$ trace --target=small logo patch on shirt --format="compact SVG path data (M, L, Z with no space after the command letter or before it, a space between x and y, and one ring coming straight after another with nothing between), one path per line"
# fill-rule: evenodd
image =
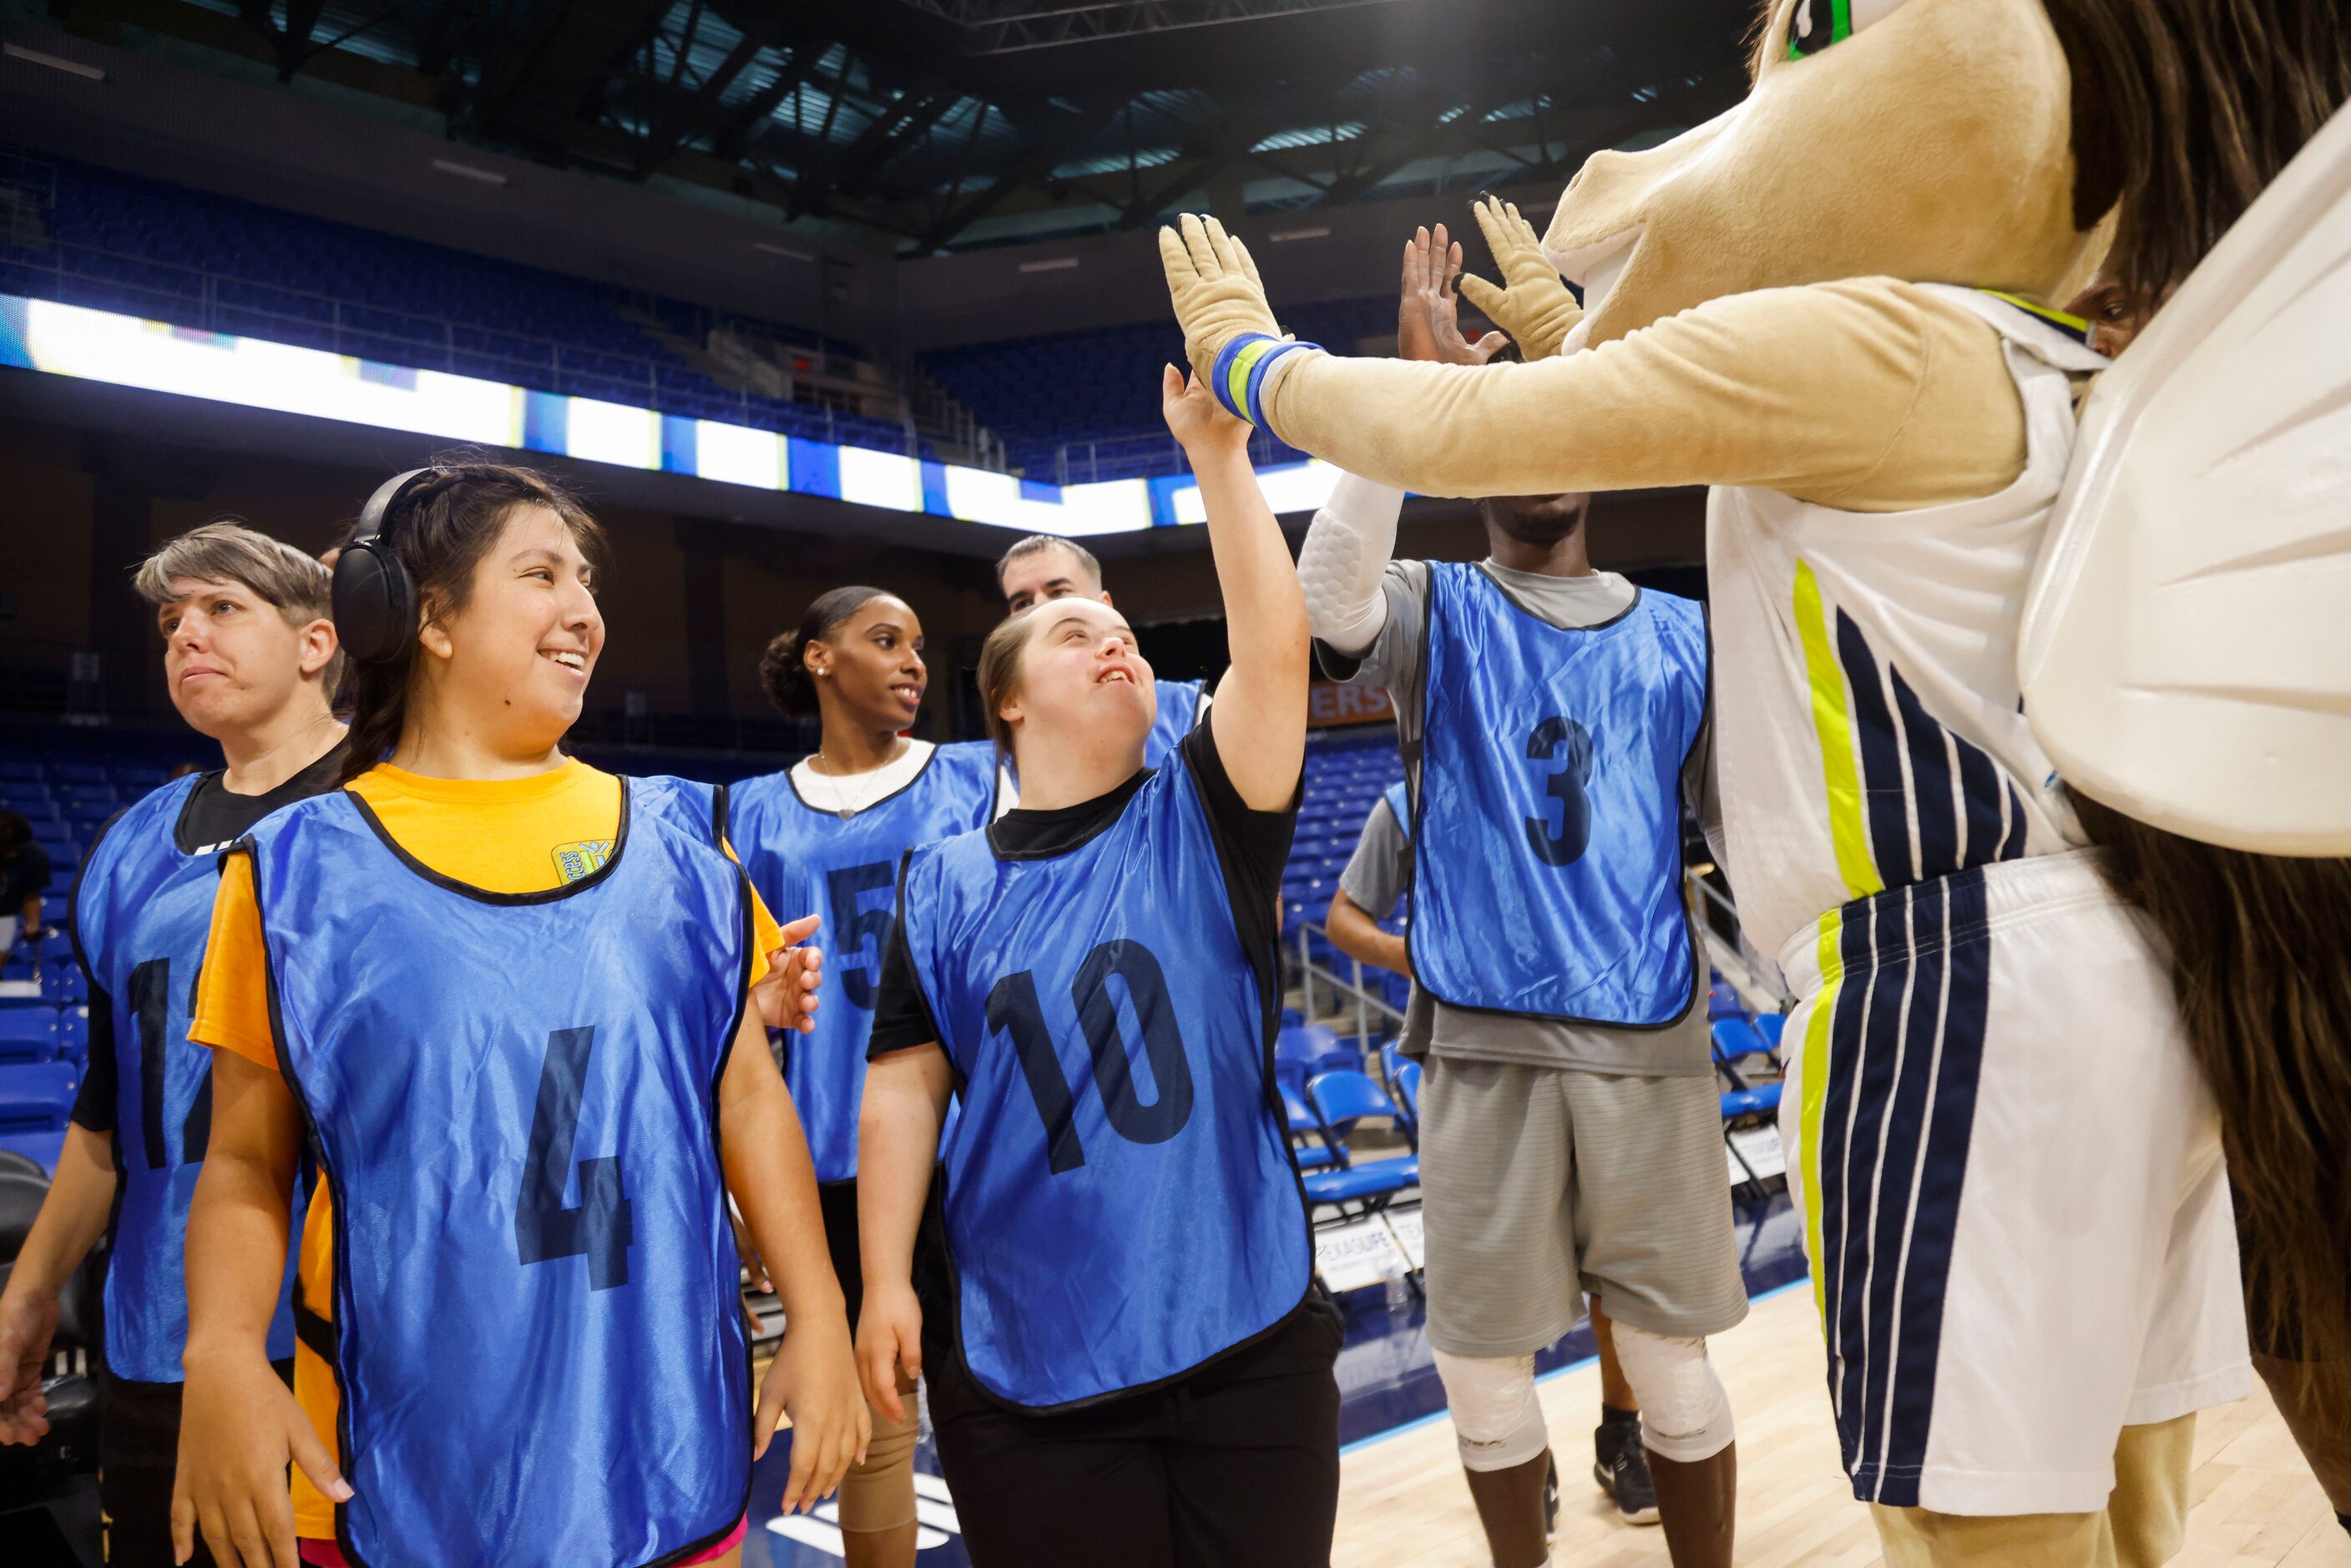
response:
M557 846L552 852L561 881L567 883L590 876L605 864L612 850L613 840L586 841Z

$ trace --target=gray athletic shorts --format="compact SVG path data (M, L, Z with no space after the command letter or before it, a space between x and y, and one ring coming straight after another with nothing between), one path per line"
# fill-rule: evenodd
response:
M1738 1263L1718 1093L1710 1078L1618 1076L1577 1070L1431 1056L1426 1062L1421 1101L1420 1151L1430 1341L1449 1354L1489 1359L1526 1354L1555 1342L1578 1322L1583 1292L1599 1296L1609 1317L1667 1337L1694 1337L1721 1332L1741 1321L1749 1307Z

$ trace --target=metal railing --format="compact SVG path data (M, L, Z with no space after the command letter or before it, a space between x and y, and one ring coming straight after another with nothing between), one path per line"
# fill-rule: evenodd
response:
M1189 466L1180 445L1163 431L1067 442L1055 446L1050 473L1040 476L1062 486L1185 473ZM1290 448L1262 429L1250 437L1249 456L1259 466L1302 461L1306 455Z
M1316 1018L1315 988L1318 981L1342 1000L1353 999L1356 1026L1353 1037L1367 1056L1371 1044L1373 1015L1376 1014L1395 1031L1400 1031L1405 1015L1384 998L1365 988L1363 960L1347 956L1350 974L1345 977L1315 962L1310 938L1318 935L1330 941L1328 928L1310 921L1300 921L1297 933L1297 979L1301 990L1301 1013L1311 1022Z
M1794 999L1772 967L1750 964L1737 938L1738 916L1734 903L1697 873L1685 872L1685 882L1695 891L1700 910L1709 916L1698 922L1708 961L1757 1012L1782 1012ZM1310 1022L1316 1019L1316 987L1329 990L1342 1008L1352 999L1355 1019L1354 1039L1368 1051L1374 1019L1400 1032L1405 1014L1364 985L1364 962L1347 955L1348 974L1343 975L1315 959L1311 939L1318 936L1340 951L1325 925L1302 919L1297 924L1295 943L1296 981L1301 991L1301 1011ZM1727 924L1734 935L1728 938L1715 926L1716 917Z
M1773 965L1750 961L1735 903L1696 873L1685 872L1685 880L1698 894L1698 925L1712 965L1751 1008L1759 1013L1783 1011L1796 1000ZM1718 928L1718 920L1729 932Z

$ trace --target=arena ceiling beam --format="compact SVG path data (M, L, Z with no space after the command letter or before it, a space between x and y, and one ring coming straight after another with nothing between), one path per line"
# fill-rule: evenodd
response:
M1000 55L1115 37L1228 25L1274 17L1400 4L1403 0L904 0L904 4L953 21L971 36L971 55Z
M484 61L479 89L465 103L463 119L473 130L538 150L582 152L570 132L585 120L607 81L625 69L670 10L669 0L534 0L507 41ZM590 158L601 165L612 162L601 146Z
M761 89L716 118L712 144L713 155L724 163L741 160L748 144L761 129L772 123L773 112L815 71L830 46L812 39L804 39L795 45L789 59Z
M1297 211L1461 185L1544 179L1625 138L1693 123L1739 96L1748 0L238 0L239 25L220 15L220 0L51 0L91 24L132 23L247 57L445 113L451 131L527 155L648 179L657 173L773 204L786 219L829 218L910 253L1145 228L1198 192L1224 214L1243 187L1257 211Z
M917 243L917 255L935 254L1015 191L1045 176L1076 143L1107 125L1125 106L1125 97L1098 99L1063 109L1057 102L1044 107L1058 117L998 172L996 176L981 192L957 204L953 201L964 180L959 175L948 193L949 206L924 233Z
M814 166L806 170L785 214L788 219L826 210L834 193L852 196L867 195L872 179L893 158L924 135L964 97L958 89L947 87L903 90L893 104L845 147L828 148Z

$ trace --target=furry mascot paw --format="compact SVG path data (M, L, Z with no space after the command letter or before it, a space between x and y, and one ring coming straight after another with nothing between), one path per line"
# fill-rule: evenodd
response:
M1532 361L1558 355L1570 331L1583 319L1583 311L1543 252L1537 235L1514 205L1489 196L1474 204L1473 211L1503 277L1499 287L1470 274L1461 277L1459 291L1518 343L1524 360Z
M1257 267L1243 242L1228 235L1216 218L1186 214L1179 218L1181 232L1163 225L1157 238L1175 312L1185 335L1186 357L1200 381L1212 386L1219 353L1247 335L1278 340L1283 335L1270 308Z

